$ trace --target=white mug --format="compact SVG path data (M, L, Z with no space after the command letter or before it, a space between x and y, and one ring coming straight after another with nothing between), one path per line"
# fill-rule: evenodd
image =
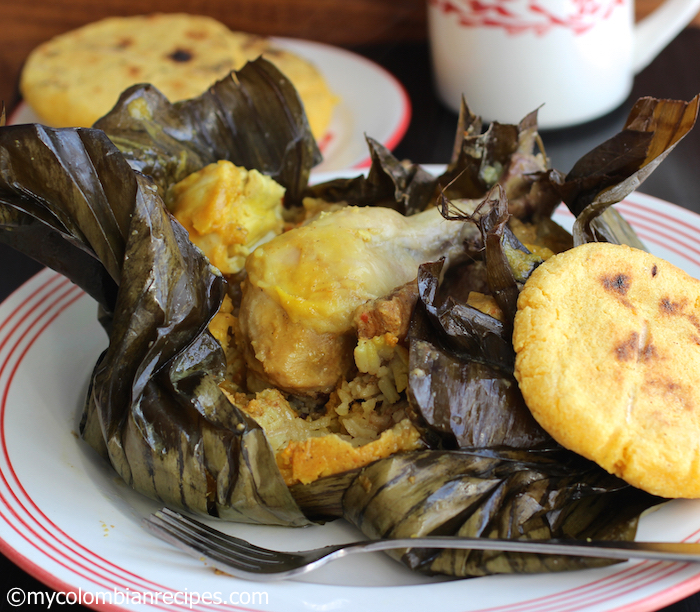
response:
M450 108L458 112L463 94L470 109L485 120L516 124L530 112L539 108L538 123L545 130L580 124L604 115L621 105L630 93L634 76L651 62L654 58L700 11L700 0L667 0L647 17L634 25L634 0L428 0L428 29L435 83L439 97Z

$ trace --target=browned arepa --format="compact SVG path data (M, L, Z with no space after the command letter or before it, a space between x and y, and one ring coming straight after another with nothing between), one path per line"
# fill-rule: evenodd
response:
M664 497L700 497L700 389L697 382L700 371L700 282L664 260L635 248L605 243L588 243L550 258L533 272L519 297L514 329L514 345L517 355L515 373L527 405L540 424L564 446L588 458L637 487Z

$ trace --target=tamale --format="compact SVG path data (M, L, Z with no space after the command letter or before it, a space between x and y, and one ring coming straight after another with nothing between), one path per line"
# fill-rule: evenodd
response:
M493 126L482 136L478 119L466 114L460 121L455 157L442 177L432 177L417 166L400 162L370 139L373 162L368 175L306 189L310 170L319 157L294 90L261 59L216 85L201 99L173 106L149 86L126 91L114 111L91 130L51 130L37 126L3 127L0 131L0 213L2 239L70 277L95 298L111 345L96 365L83 422L82 436L108 459L129 485L165 503L229 520L297 526L342 515L372 537L426 533L498 534L507 537L633 537L638 513L660 500L645 496L572 455L547 446L547 437L519 422L499 436L436 428L447 416L428 422L415 401L416 419L430 449L388 456L360 469L287 488L262 427L221 390L227 364L221 346L207 330L228 289L227 282L191 244L181 226L168 214L163 201L172 183L209 163L224 159L262 171L284 184L293 206L305 195L321 195L336 202L391 207L409 215L435 205L440 193L451 199L500 201L529 222L548 214L571 183L548 171L545 154L528 151L539 143L534 115L517 126ZM502 324L466 325L481 319L448 291L432 308L443 323L432 339L453 336L449 343L438 342L455 370L462 371L465 357L508 374L508 353ZM543 571L583 567L582 563L522 559L518 556L436 555L431 551L408 551L401 560L416 570L464 576L506 571ZM672 138L645 137L647 150L613 178L622 193L648 173L692 126L697 100L685 106ZM516 255L497 258L511 269L503 286L506 307L529 268ZM528 255L511 238L503 210L492 227L503 228L494 245ZM642 105L632 122L634 126L669 106ZM496 348L471 350L478 335L495 339ZM446 413L470 420L451 405L464 385L448 397ZM277 139L266 140L268 120L276 126ZM434 271L424 286L426 296L440 275ZM454 450L444 447L481 444L494 446ZM596 161L583 174L597 177ZM416 342L416 355L433 350ZM521 449L503 449L515 437ZM514 401L508 399L499 408L510 411ZM471 244L465 254L479 251Z

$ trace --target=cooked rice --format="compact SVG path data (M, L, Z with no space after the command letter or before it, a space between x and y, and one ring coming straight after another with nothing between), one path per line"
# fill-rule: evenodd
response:
M245 363L235 341L236 319L229 299L211 322L210 330L226 352L228 367L227 379L221 386L235 404L252 416L263 429L288 484L311 481L319 477L357 467L398 451L421 447L420 436L407 417L405 392L408 382L408 352L391 333L371 338L359 338L354 354L357 372L351 380L342 380L323 407L308 414L300 414L280 390L269 388L252 392L245 383Z

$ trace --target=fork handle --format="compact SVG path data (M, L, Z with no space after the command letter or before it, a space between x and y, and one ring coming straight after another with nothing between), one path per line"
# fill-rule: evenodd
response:
M356 542L345 546L344 552L377 551L404 548L424 548L490 550L509 552L533 553L620 559L641 559L683 562L700 562L700 543L693 543L587 540L514 540L502 539L429 536L423 537Z

